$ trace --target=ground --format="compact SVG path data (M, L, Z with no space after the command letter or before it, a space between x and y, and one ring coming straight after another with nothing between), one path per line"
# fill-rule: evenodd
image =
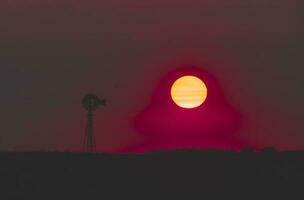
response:
M182 199L203 198L209 196L216 197L249 199L253 197L259 199L280 197L292 199L292 195L300 195L304 178L304 152L276 152L268 151L257 153L252 151L234 152L212 150L206 151L190 150L188 151L152 152L140 155L115 155L72 153L49 153L45 152L27 153L0 153L0 174L1 192L4 199L107 199L111 197L117 199L146 199L150 198L157 199L171 199L177 197L182 197Z

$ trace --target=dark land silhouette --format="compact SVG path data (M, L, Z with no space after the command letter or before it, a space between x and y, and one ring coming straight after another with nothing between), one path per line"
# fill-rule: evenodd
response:
M149 152L145 154L132 155L124 154L119 155L72 153L52 153L42 152L12 153L4 152L0 153L0 165L1 199L107 199L111 198L120 199L171 199L179 197L183 199L202 199L211 197L225 199L239 198L244 199L271 199L276 198L293 199L293 196L301 194L303 188L304 172L304 152L277 152L269 148L261 152L255 152L250 149L238 152L215 150L181 150L164 152L160 151Z

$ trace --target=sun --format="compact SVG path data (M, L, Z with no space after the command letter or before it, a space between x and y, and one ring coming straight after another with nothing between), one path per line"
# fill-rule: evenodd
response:
M207 88L205 83L200 79L194 76L183 76L176 80L172 86L171 89L171 95L172 99L175 103L177 105L180 107L190 109L195 108L200 106L206 101L207 97Z

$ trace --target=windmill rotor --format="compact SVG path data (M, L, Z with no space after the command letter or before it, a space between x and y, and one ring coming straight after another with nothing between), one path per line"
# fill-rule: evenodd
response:
M98 107L102 105L106 105L106 100L104 99L100 99L97 95L93 94L88 94L83 98L82 103L83 108L84 108L88 111L95 111Z

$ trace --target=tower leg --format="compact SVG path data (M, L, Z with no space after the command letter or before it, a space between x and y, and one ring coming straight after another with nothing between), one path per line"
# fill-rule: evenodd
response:
M84 152L88 152L91 153L96 152L96 146L94 133L93 120L93 115L92 111L88 111L87 118L87 124L85 134L84 145L83 143Z

